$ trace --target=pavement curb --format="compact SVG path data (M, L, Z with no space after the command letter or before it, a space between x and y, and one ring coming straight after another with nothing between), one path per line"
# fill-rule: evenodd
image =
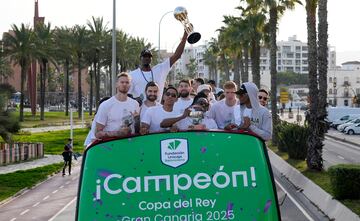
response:
M360 221L360 217L331 196L317 185L294 168L272 151L268 148L268 153L270 160L272 166L274 167L284 176L295 186L299 188L309 200L328 216L331 220L348 221Z
M340 138L332 135L326 134L325 135L325 136L333 139L347 143L354 145L358 147L360 147L360 144L358 143L353 142L348 140L345 138Z

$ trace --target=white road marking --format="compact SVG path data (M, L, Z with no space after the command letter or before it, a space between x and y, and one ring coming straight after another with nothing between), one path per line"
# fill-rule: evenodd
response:
M15 218L14 218L9 221L15 221L17 219Z
M345 158L339 155L337 155L337 157L343 160L345 159Z
M65 183L66 185L70 183L70 181L68 181Z
M56 190L52 192L54 194L59 191L57 190Z
M42 199L45 200L49 198L50 196L48 194L47 196Z
M39 202L38 202L31 207L35 207L39 205L41 203Z
M276 184L279 185L279 186L287 195L290 199L295 205L295 206L299 208L299 209L305 216L309 221L313 221L315 220L311 218L311 217L302 206L299 205L295 199L291 196L289 192L287 192L283 186L275 179Z
M76 197L73 199L66 205L52 217L47 221L52 221L60 214L68 207L75 201L77 197Z
M71 179L73 181L78 178L76 177L74 177Z
M64 188L63 184L62 186L58 187L61 189Z
M31 209L27 209L21 213L19 214L22 215L23 215L29 211Z

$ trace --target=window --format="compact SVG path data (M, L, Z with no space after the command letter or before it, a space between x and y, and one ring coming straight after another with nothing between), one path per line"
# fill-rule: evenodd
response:
M356 88L356 93L357 95L360 94L360 88Z
M291 52L291 46L283 46L283 52Z
M332 83L332 77L329 78L329 83Z
M332 89L330 87L329 92L329 94L332 94Z
M296 46L296 51L300 51L301 49L301 47L300 46Z
M287 58L294 58L294 53L287 53Z
M335 82L337 82L337 78L335 76L333 80Z
M303 46L302 49L302 51L308 51L308 47L307 46Z
M336 96L337 92L337 89L334 89L334 93Z
M344 106L348 106L349 105L349 101L348 100L344 100Z
M360 77L357 77L356 79L356 83L360 83Z
M302 56L303 58L307 58L308 57L308 53L303 53Z
M296 58L301 58L301 54L300 53L296 53Z

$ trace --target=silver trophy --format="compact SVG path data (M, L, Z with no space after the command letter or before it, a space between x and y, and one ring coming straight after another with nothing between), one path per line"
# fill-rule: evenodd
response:
M192 120L193 125L199 125L202 121L204 118L204 113L203 111L199 111L193 108L191 108L191 112L190 112L189 116Z
M199 41L201 37L201 34L197 32L195 32L194 33L193 26L189 21L187 16L187 12L186 8L179 6L180 7L176 7L174 11L174 17L183 24L184 28L188 35L187 41L191 44L193 44Z

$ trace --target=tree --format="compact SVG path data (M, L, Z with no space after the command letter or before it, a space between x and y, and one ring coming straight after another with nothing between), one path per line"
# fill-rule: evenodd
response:
M35 36L36 56L40 63L40 120L44 120L45 95L46 79L47 74L48 76L48 64L50 60L54 65L55 63L53 59L54 55L54 32L51 28L51 24L49 23L45 25L41 23L36 26L34 30Z
M23 112L24 108L24 93L26 77L26 74L32 59L35 55L34 39L32 29L22 23L20 28L14 24L12 27L12 33L5 33L4 37L5 55L9 56L11 61L16 64L20 65L21 71L21 86L20 109L20 121L24 121L24 116Z
M191 57L188 64L186 64L187 70L188 68L188 73L187 77L191 79L197 77L198 77L197 74L197 66L196 59L192 58Z
M209 78L215 80L215 82L218 82L217 74L218 64L217 66L218 59L217 61L218 55L218 51L219 51L217 43L217 41L215 38L211 38L211 39L208 44L204 55L205 64L209 66Z
M327 117L327 109L326 111L327 103L327 81L328 59L328 33L327 12L327 0L318 0L318 20L319 18L318 27L318 64L319 94L318 101L319 99L318 114L320 136L324 138L325 133L327 130L327 126L325 122L325 118Z
M107 28L107 24L104 24L103 17L97 17L99 18L92 17L92 22L87 20L87 24L90 29L90 34L92 45L89 51L90 54L93 54L93 63L94 69L90 73L90 108L89 115L92 115L93 97L93 78L95 78L95 99L96 105L100 100L100 62L101 58L100 56L105 47L105 37L109 34L109 30ZM98 107L98 105L95 106Z
M308 50L309 82L309 101L310 105L309 122L310 134L308 140L308 148L306 160L308 168L316 170L322 170L323 166L322 153L322 148L323 144L319 129L317 112L319 107L318 102L318 97L319 93L318 86L317 63L317 55L316 18L317 0L306 0L307 25L308 39Z
M77 66L78 76L78 98L77 102L78 112L78 118L80 119L82 115L82 84L81 86L82 80L81 71L83 67L83 64L84 54L87 47L88 35L88 33L85 27L85 26L76 25L73 29L73 35L74 39L73 43L72 48L74 55L75 62Z

